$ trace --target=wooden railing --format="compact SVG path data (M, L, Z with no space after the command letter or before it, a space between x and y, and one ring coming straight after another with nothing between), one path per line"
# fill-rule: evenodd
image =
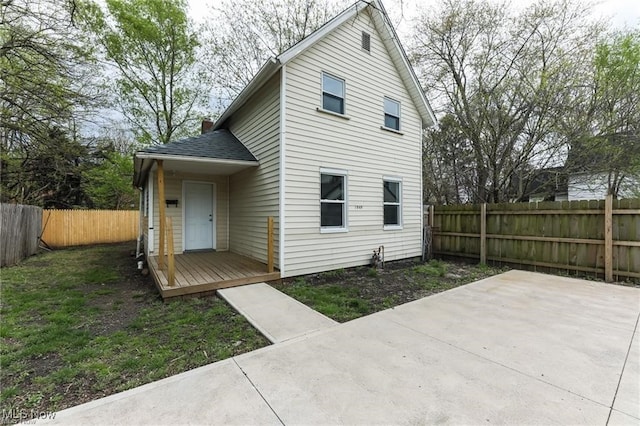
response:
M269 273L274 273L274 243L273 239L274 225L274 219L270 216L267 220L267 269Z
M165 217L165 226L161 228L164 233L164 238L162 238L163 242L166 242L166 251L162 244L159 248L158 263L159 270L165 270L165 251L166 253L166 266L167 268L166 273L169 288L175 286L175 253L172 221L171 217Z
M167 273L167 278L169 287L173 287L175 284L175 255L172 220L171 217L166 217L166 227L167 257L167 264L168 268Z

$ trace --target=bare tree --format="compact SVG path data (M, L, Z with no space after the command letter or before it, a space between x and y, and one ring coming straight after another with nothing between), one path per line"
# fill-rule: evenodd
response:
M218 89L218 96L227 102L239 93L270 57L275 57L316 30L340 10L351 3L347 0L338 0L331 2L324 0L267 0L263 1L245 0L224 0L215 11L217 16L211 19L207 32L210 36L203 44L210 47L207 51L208 57L206 63Z
M83 33L75 25L77 5L73 0L60 1L48 0L12 0L0 2L0 135L2 200L43 205L45 199L60 205L72 205L82 201L76 183L78 158L82 156L83 148L77 138L77 126L84 121L97 104L97 95L92 78L95 72L92 50Z
M461 132L455 116L447 113L439 122L437 127L427 129L424 134L423 155L423 179L424 199L426 203L447 204L459 204L470 200L469 188L473 188L475 171L473 165L473 154L470 143Z
M75 26L74 19L76 7L74 0L56 1L11 0L0 2L0 74L2 84L0 88L0 126L3 130L2 145L3 151L12 148L12 142L24 141L24 137L39 132L46 134L51 126L73 129L82 112L93 106L96 99L89 77L94 71L92 64L92 51L81 31Z
M592 49L594 37L601 31L600 26L588 24L589 8L578 1L568 0L549 2L542 0L517 14L506 4L498 4L484 0L444 0L436 13L424 14L417 23L411 53L433 102L441 111L455 116L461 133L470 145L474 170L473 185L465 190L472 201L485 202L507 201L519 196L513 193L515 177L525 178L523 171L542 167L558 160L561 153L566 150L566 136L558 130L558 116L571 107L572 91L582 83L576 77Z
M612 33L598 43L596 47L590 77L583 93L583 107L579 112L579 117L575 114L567 115L573 119L566 126L577 126L568 165L572 174L572 182L588 195L600 197L606 194L616 196L631 196L640 185L640 31L636 29Z

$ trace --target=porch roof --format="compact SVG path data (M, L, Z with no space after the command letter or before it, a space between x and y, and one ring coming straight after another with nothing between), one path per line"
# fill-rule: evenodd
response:
M134 185L140 187L154 164L154 160L168 160L167 168L195 172L218 171L212 174L232 174L244 168L258 166L259 162L247 148L228 129L218 129L200 135L179 140L162 145L151 146L138 151L134 156ZM218 170L212 170L216 165Z

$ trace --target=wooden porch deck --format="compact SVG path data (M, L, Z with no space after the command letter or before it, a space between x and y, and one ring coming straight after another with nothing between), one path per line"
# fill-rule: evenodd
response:
M224 288L280 279L280 272L268 273L266 265L255 260L236 254L228 252L198 252L175 255L175 286L169 287L167 277L167 261L163 270L158 269L158 256L152 256L147 259L150 271L163 299L179 296L207 292Z

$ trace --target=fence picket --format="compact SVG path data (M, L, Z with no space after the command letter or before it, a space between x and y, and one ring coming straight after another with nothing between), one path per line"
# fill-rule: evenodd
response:
M139 211L133 210L44 210L42 221L42 241L51 247L64 247L80 245L121 242L135 240L138 234Z
M42 209L38 207L25 205L1 203L0 208L1 227L0 230L1 235L0 248L0 266L7 266L15 264L26 257L36 253L38 249L38 237L40 233L40 224L42 220Z
M481 218L483 210L480 205L436 206L432 209L430 224L433 228L432 246L434 254L482 259L482 247L486 250L486 260L530 266L535 269L591 272L607 278L618 277L640 278L640 199L616 200L605 209L605 200L592 201L497 204L486 205L486 231L482 232ZM610 222L606 221L605 211L611 215Z

